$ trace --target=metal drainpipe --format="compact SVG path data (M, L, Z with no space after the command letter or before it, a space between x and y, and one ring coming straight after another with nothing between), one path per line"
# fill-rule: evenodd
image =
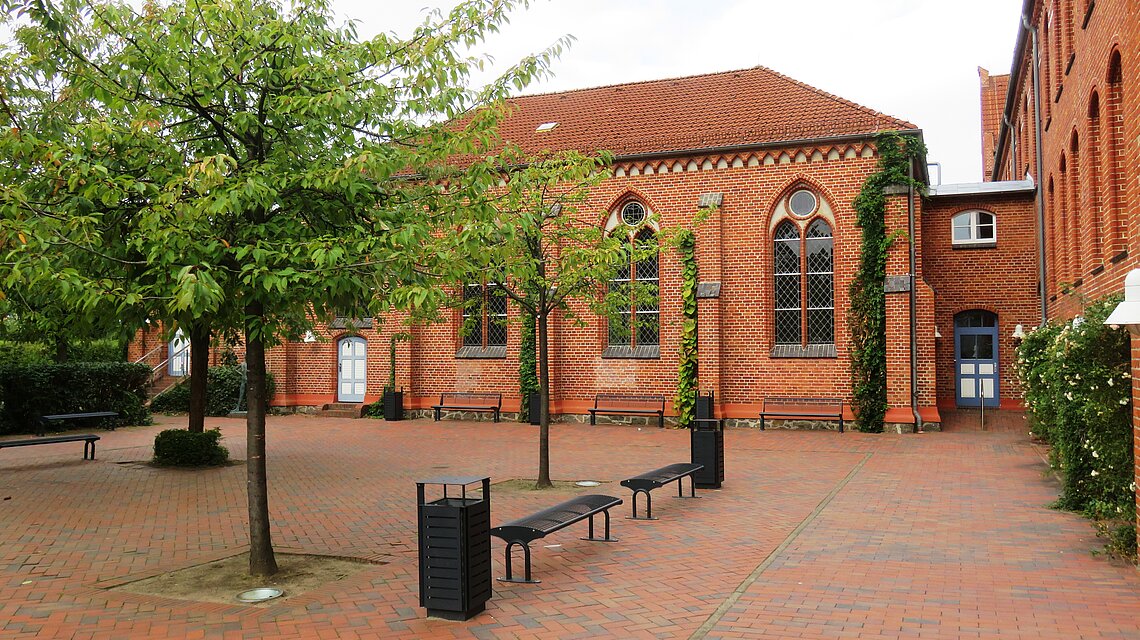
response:
M908 225L909 247L909 280L910 358L911 405L913 417L915 421L915 432L921 432L923 427L922 419L918 409L918 398L919 394L917 381L918 361L917 347L916 270L916 251L915 192L913 184L914 178L914 168L913 161L908 161Z
M1034 102L1035 149L1036 171L1036 206L1038 229L1038 247L1039 287L1041 326L1045 325L1048 319L1046 280L1047 275L1045 229L1044 195L1043 188L1044 182L1042 174L1043 161L1041 108L1038 30L1030 24L1029 14L1023 13L1021 20L1023 28L1031 33L1032 65L1032 78Z

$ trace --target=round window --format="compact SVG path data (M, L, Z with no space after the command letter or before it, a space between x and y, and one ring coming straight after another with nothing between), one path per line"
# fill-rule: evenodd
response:
M814 213L818 205L818 201L815 195L810 190L802 189L795 192L789 197L788 204L791 213L797 216L805 217Z
M637 226L644 222L646 215L646 211L643 205L638 202L629 202L623 206L621 213L622 221L629 226Z

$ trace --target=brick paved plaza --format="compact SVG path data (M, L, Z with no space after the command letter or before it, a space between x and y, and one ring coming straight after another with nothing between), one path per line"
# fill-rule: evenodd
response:
M629 494L616 481L663 464L688 460L687 431L559 424L552 426L552 472L555 479L612 481L600 490L626 499L613 523L617 544L582 542L586 523L575 525L535 544L534 569L541 585L496 584L486 612L465 623L427 619L417 600L414 482L441 474L491 475L493 481L535 476L537 428L515 424L271 417L268 432L271 508L277 550L358 557L385 562L306 594L264 608L197 603L106 590L106 586L242 552L247 539L244 467L191 471L147 467L154 435L164 426L183 426L186 418L158 417L158 425L103 433L96 462L82 461L80 443L0 450L0 637L119 638L131 637L510 638L1140 638L1140 571L1089 553L1100 546L1087 520L1046 508L1058 491L1037 447L1025 436L1021 414L999 413L981 431L975 415L949 415L946 432L912 435L734 430L726 433L727 467L724 490L701 492L702 500L672 500L669 487L657 492L654 523L625 520ZM565 499L569 493L492 492L493 525ZM213 418L235 458L244 459L244 423ZM503 572L502 541L493 539L495 575Z

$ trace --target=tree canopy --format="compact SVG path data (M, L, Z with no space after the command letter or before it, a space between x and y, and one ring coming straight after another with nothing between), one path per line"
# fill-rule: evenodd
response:
M252 573L273 573L264 472L264 348L336 313L381 313L391 307L430 307L446 294L435 283L470 267L465 257L479 252L479 232L496 213L486 194L498 184L495 129L504 112L499 100L547 71L567 41L522 61L482 90L468 88L471 73L484 61L465 53L499 28L524 0L466 0L445 16L435 12L406 39L387 33L362 41L352 24L336 25L328 0L193 0L145 3L140 10L113 0L38 0L1 5L18 27L15 42L0 55L0 113L10 125L0 136L0 150L9 161L0 166L0 240L7 268L0 287L50 289L78 313L197 321L244 334L249 372L248 458Z

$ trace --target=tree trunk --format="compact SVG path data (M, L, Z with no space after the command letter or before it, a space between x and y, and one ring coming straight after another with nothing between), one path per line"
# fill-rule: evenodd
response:
M549 463L549 392L550 386L548 360L548 311L544 308L546 302L542 299L537 317L538 325L538 358L540 397L539 469L536 488L548 488L553 486L550 478Z
M64 363L68 361L69 357L69 342L67 337L63 331L57 330L57 333L54 339L55 355L54 359L55 363Z
M247 387L247 489L250 533L250 545L249 566L251 575L267 577L278 572L271 541L267 489L265 438L266 376L265 354L262 330L262 304L254 302L246 306L246 343Z
M188 428L189 432L203 432L206 409L209 347L210 349L210 330L208 325L204 323L195 323L189 327L191 364L190 375L190 387Z

